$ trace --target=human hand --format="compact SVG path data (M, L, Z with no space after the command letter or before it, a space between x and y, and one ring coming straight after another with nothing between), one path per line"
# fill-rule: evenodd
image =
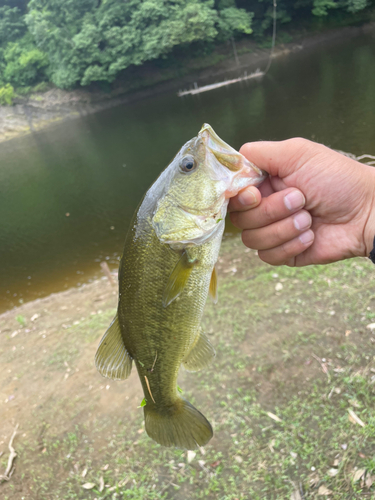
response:
M375 169L351 159L320 144L299 138L295 138L278 142L257 142L244 144L239 151L247 158L260 168L265 170L271 175L259 188L249 187L230 200L229 209L232 223L242 230L242 240L247 247L257 249L260 259L272 265L304 266L311 264L323 264L357 256L368 256L372 248L375 234Z

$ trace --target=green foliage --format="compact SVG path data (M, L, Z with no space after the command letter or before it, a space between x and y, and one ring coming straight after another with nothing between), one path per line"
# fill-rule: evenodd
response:
M12 105L14 96L14 89L10 84L6 84L4 87L0 87L0 105Z
M41 78L45 76L44 71L48 64L47 56L38 49L35 46L28 35L27 35L18 42L12 42L8 43L3 56L6 64L3 75L4 80L16 86L24 86L31 85Z
M219 34L215 26L218 19L213 0L197 0L168 2L164 0L150 0L142 2L131 0L125 3L114 0L108 0L97 7L97 3L90 0L59 2L49 0L46 7L44 0L31 0L29 4L30 13L26 16L27 24L39 47L48 54L52 81L59 87L68 88L78 83L85 85L97 80L112 82L120 72L131 65L139 65L149 60L165 56L176 46L187 44L202 40L207 41L213 40Z
M251 3L244 0L39 0L0 0L0 86L9 83L19 89L25 89L43 81L49 81L62 88L71 88L96 82L109 85L125 70L155 59L159 67L167 67L177 63L183 65L178 59L190 57L192 53L209 53L216 43L235 37L255 36L260 44L269 38L273 21L273 0L255 0ZM314 17L319 19L320 25L343 15L354 14L365 10L375 0L278 0L277 13L278 24L297 22L302 19L311 22Z
M20 9L16 7L12 8L6 5L0 7L0 47L8 42L16 40L22 36L26 30L26 26L23 19Z
M351 13L355 13L366 8L368 4L368 1L366 0L347 0L346 3L346 10Z
M265 32L271 28L273 24L273 15L274 11L273 6L273 1L268 1L263 3L262 4L262 9L260 13L260 18L257 23L258 25L256 28L257 34L263 37ZM286 0L277 3L276 17L278 25L288 23L291 21L295 12L294 7L292 9Z
M24 316L22 315L17 315L16 318L17 322L22 326L25 326L26 325L26 321ZM13 88L8 84L9 85L5 86L12 89L13 92Z
M236 4L235 0L218 0L216 3L216 4L218 11L220 11L229 8L236 8Z
M328 9L337 8L338 4L333 0L314 0L313 3L313 7L312 11L313 15L320 16L327 16L328 14Z
M223 37L227 39L231 37L234 33L251 34L253 30L251 28L253 13L247 11L243 9L239 9L235 7L230 7L224 9L219 12L219 29Z

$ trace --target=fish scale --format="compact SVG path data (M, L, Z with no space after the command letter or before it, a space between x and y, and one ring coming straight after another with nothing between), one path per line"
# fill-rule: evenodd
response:
M136 213L126 239L119 274L119 299L117 315L102 339L96 354L96 365L101 375L120 380L129 377L133 361L137 369L145 397L144 413L146 430L149 436L164 446L175 446L190 449L205 445L213 435L212 427L204 415L181 396L177 389L177 377L181 364L191 371L202 369L212 361L216 353L200 326L209 289L216 298L216 274L214 268L218 256L224 228L224 221L229 197L248 185L260 183L266 177L263 173L218 137L209 125L205 125L196 137L184 145L171 163L147 192Z

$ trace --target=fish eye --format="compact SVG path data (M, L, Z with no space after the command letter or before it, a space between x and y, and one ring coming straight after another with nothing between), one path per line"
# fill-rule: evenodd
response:
M194 159L193 156L189 155L186 155L182 160L180 164L180 167L183 172L190 172L196 168L196 164Z

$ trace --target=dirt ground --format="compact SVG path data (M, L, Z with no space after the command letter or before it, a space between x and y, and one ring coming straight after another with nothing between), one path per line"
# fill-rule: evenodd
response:
M218 266L219 284L219 304L208 303L203 325L217 351L217 356L210 368L198 373L181 372L179 383L186 397L206 415L214 427L215 436L206 447L194 453L164 448L152 442L144 431L142 409L138 408L143 396L135 369L127 381L117 382L102 378L94 368L94 354L99 341L114 315L117 301L117 289L108 282L107 278L23 305L0 316L0 476L6 470L9 455L8 444L15 427L19 425L13 445L18 454L10 480L0 483L0 497L6 499L97 499L101 498L148 499L248 499L375 498L375 415L375 317L374 270L367 259L358 259L328 266L314 266L302 269L274 268L262 263L253 251L245 250L238 237L231 237L224 242Z

